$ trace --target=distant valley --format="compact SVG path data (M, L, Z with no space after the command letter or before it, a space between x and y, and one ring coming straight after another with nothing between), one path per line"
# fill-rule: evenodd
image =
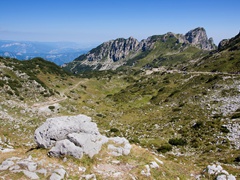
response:
M31 59L35 57L41 57L52 62L56 63L57 65L61 65L65 63L69 62L76 58L82 54L86 53L89 50L95 45L90 45L92 44L87 45L70 42L42 42L20 41L12 41L0 40L0 56L14 58L21 60L27 60Z

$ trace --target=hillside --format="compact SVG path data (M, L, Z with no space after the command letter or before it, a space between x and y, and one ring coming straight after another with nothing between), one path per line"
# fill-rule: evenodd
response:
M39 58L28 61L19 61L15 59L0 58L1 81L0 128L0 164L1 169L5 160L13 162L6 170L0 170L0 175L4 179L26 179L25 171L14 171L15 165L23 161L27 161L37 166L37 170L30 171L38 175L40 179L50 178L54 173L66 171L64 175L66 179L75 179L91 177L99 179L214 179L223 177L230 179L236 179L240 178L239 167L240 114L239 93L240 81L238 61L239 57L239 35L231 39L222 41L217 49L210 52L193 45L176 45L176 35L168 34L161 36L152 36L149 40L156 40L153 49L140 59L130 59L128 68L119 68L115 70L86 72L77 76L73 76L54 64ZM109 154L107 144L103 146L101 151L91 159L85 154L82 159L77 159L70 156L63 156L59 158L47 156L48 150L39 148L34 140L34 131L49 118L64 116L72 117L81 114L91 117L93 122L97 124L100 133L107 137L125 137L131 144L132 148L130 154L116 157ZM155 55L165 53L154 61L149 62ZM40 173L41 168L46 174ZM162 41L165 37L167 44Z
M200 56L202 52L212 50L214 50L216 47L213 42L212 38L208 39L206 32L204 28L197 28L190 31L184 35L180 34L175 34L170 32L163 35L155 35L143 40L139 41L131 37L127 39L120 38L115 40L108 41L93 49L86 54L82 55L74 60L74 61L64 65L64 68L69 71L76 73L80 73L85 71L96 70L107 70L111 69L114 70L120 67L130 66L131 67L141 68L145 66L149 67L154 66L158 66L167 59L173 59L173 61L183 61L188 59L194 56Z
M196 70L201 71L205 70L206 71L215 72L219 71L220 72L239 73L240 63L239 65L240 47L240 34L239 34L234 37L230 39L225 39L220 42L217 50L207 56L203 58L199 61L195 63L193 68Z

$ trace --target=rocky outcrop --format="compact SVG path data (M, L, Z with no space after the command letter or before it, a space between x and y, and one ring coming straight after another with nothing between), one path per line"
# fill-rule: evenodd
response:
M128 59L134 56L136 52L138 52L142 47L140 46L147 45L143 43L139 43L138 40L132 37L127 38L129 39L120 38L106 42L93 49L86 54L82 55L74 60L79 63L79 61L81 61L83 65L90 66L92 66L94 70L95 69L103 70L108 69L115 69L123 64L124 63L120 60Z
M240 31L236 36L230 39L224 39L221 41L220 42L218 46L218 50L220 51L224 50L228 48L230 48L230 51L239 50L240 50L240 45L239 47L240 39Z
M65 116L53 118L49 118L43 125L36 129L34 137L38 147L50 149L47 155L56 157L68 155L72 156L76 158L81 159L84 153L91 158L95 155L99 153L103 144L107 143L108 141L114 144L110 144L109 153L118 156L122 155L126 155L130 154L131 146L128 141L124 138L115 137L113 138L108 138L100 134L97 127L96 123L92 122L90 117L83 115L79 115L77 116Z
M229 39L224 39L221 41L220 42L218 46L218 50L223 50L225 46L226 47L229 43Z
M185 43L192 44L190 45L195 46L201 49L206 50L212 50L216 49L216 47L214 43L213 44L213 39L211 38L208 39L205 29L201 27L194 29L185 34Z

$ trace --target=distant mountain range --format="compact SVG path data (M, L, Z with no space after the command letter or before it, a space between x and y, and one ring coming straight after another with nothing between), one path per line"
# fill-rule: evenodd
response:
M72 62L63 65L65 69L72 72L77 73L94 70L107 70L111 69L113 70L125 66L138 67L142 68L144 66L151 66L155 65L159 66L165 59L174 59L179 60L190 59L197 54L199 55L203 52L207 52L216 49L217 47L213 42L213 38L208 38L205 29L201 27L198 27L186 33L185 35L181 34L176 34L171 32L161 35L154 35L140 41L132 37L128 38L129 39L120 38L103 43L97 47L93 49L86 54L81 55ZM192 48L196 49L193 52ZM190 49L190 53L188 52Z
M35 57L41 57L45 59L53 62L59 65L69 62L81 55L85 53L93 47L92 45L87 46L76 43L68 42L42 42L20 41L12 41L0 40L0 56L7 57L16 58L22 60L26 60L31 59Z

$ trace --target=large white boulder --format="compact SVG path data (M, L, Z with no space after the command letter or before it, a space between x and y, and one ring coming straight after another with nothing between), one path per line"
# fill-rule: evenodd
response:
M91 118L87 116L83 115L79 115L75 116L66 116L51 118L47 119L45 123L35 130L34 138L38 146L38 147L45 148L50 148L55 145L57 141L65 139L67 139L67 135L73 133L81 133L95 134L99 134L99 132L96 123L91 122Z
M45 123L36 129L34 137L38 147L47 148L51 148L48 155L57 157L66 155L70 155L80 159L84 154L88 155L91 159L95 155L99 153L103 144L107 143L109 140L112 144L107 148L111 151L110 154L117 156L123 155L127 155L130 153L131 147L127 139L118 137L111 138L101 135L97 127L96 123L92 122L90 117L83 115L79 115L75 116L65 116L47 119Z

